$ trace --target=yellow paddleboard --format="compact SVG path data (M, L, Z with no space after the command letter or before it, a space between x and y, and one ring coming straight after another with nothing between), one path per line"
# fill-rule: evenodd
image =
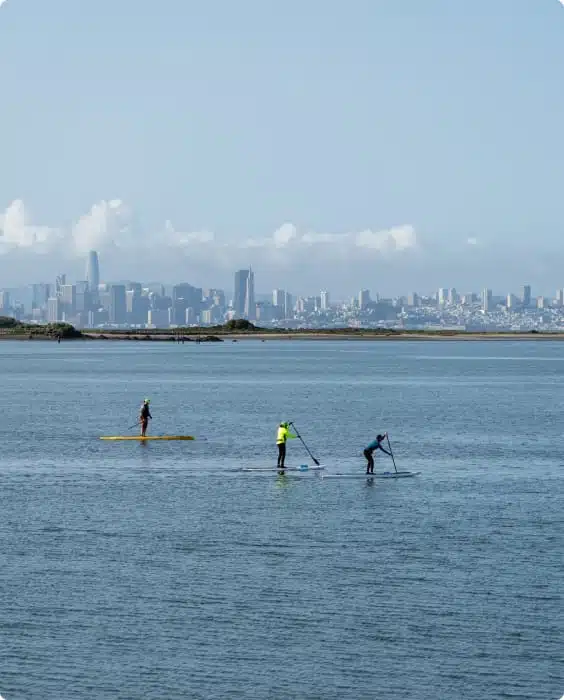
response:
M154 440L192 440L196 439L192 436L180 436L146 436L145 437L139 436L103 436L99 438L102 440L135 440L139 441Z

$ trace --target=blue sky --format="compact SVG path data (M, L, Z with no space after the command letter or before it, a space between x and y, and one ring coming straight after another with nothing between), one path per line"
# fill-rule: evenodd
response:
M564 7L556 0L350 0L346 3L307 2L148 0L7 0L0 10L0 74L2 79L0 201L5 236L0 259L0 287L57 272L62 266L81 275L83 250L92 245L101 250L102 276L160 278L229 286L233 268L251 261L260 287L285 286L303 294L327 287L344 296L362 286L389 294L454 285L461 291L490 286L499 294L528 282L547 295L562 286L564 185Z

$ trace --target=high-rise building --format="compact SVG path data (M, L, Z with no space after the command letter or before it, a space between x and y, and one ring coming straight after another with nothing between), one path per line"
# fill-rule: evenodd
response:
M52 324L61 320L61 316L59 298L57 297L53 297L48 299L47 304L47 321Z
M284 314L285 318L289 318L293 317L293 312L294 308L293 299L292 295L286 291L284 302Z
M83 280L84 281L77 281L75 285L76 290L75 299L75 309L76 313L81 313L90 310L90 300L88 282Z
M277 307L284 308L285 304L285 291L281 289L274 289L272 299L273 306Z
M321 290L320 301L320 308L322 311L326 311L330 309L329 292L325 290L323 290L322 292Z
M247 283L248 274L249 270L239 270L235 272L234 283L233 309L236 316L242 316L244 312Z
M563 307L564 305L564 289L558 289L556 293L556 303L558 307Z
M130 291L134 291L137 295L141 296L142 292L143 294L142 284L138 282L133 282L129 281L127 285L127 290Z
M458 302L458 295L455 288L450 288L448 291L448 303L451 307L452 306L456 305Z
M147 323L150 301L148 296L142 296L139 285L139 289L126 290L126 306L127 320L134 325L139 325Z
M245 317L251 320L255 318L256 313L256 309L254 287L254 275L251 268L247 270L238 270L235 274L234 294L233 303L233 307L236 317Z
M98 292L98 287L100 282L98 253L92 250L88 254L86 266L86 279L91 294L96 299Z
M446 305L446 304L448 300L448 289L444 288L440 288L438 291L437 300L438 304L442 306Z
M197 288L184 282L183 284L175 285L172 291L173 292L172 297L173 305L182 300L185 304L185 308L193 307L198 314L202 301L202 288Z
M531 286L526 284L523 288L523 293L522 302L524 307L529 307L531 304Z
M202 297L203 295L202 288L198 288L186 283L173 286L172 303L172 309L171 322L176 325L182 325L185 323L187 309L192 308L196 317L200 313L202 306Z
M245 310L244 308L245 317L250 320L256 320L256 307L254 285L254 274L249 267L249 273L247 279L246 287Z
M58 298L61 306L61 310L65 315L65 317L74 315L76 308L76 286L71 284L64 284L60 286Z
M32 308L42 309L46 307L48 299L50 295L50 284L41 283L37 284L32 284Z
M10 293L7 291L0 291L0 308L4 310L6 310L10 308Z
M482 311L486 312L490 311L492 307L492 291L486 288L482 292Z
M62 273L56 277L55 289L56 293L56 297L60 298L61 292L61 288L66 285L66 274Z
M370 294L369 290L364 289L360 291L358 298L358 305L360 310L364 310L370 302Z
M113 324L123 324L126 320L126 289L125 285L111 285L109 293L109 306L108 310L109 318L109 322Z

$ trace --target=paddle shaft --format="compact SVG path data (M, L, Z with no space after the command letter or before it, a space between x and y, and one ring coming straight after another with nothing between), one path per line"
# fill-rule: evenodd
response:
M130 430L137 426L141 424L141 419L138 419L136 423L129 427L128 430Z
M392 447L391 449L391 445L388 434L386 436L390 452L396 473L397 473L398 470L397 469L394 457Z
M314 462L315 464L319 466L319 462L312 454L304 441L298 431L294 423L292 421L290 424L294 429L296 433L296 435L301 441L309 455Z

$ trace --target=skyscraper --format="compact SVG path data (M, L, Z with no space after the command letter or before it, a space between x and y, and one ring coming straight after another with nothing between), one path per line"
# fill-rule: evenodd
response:
M61 320L60 303L58 297L53 297L48 299L47 304L47 321L50 323L54 323Z
M250 320L256 320L256 307L254 287L254 274L251 268L249 268L246 285L245 310L244 308L245 317Z
M94 298L97 297L99 282L100 282L99 273L99 266L98 253L95 251L90 251L88 255L86 266L86 280L88 283L90 293Z
M486 288L482 292L482 311L486 312L490 311L492 307L492 291Z
M115 324L121 324L125 322L126 318L127 305L126 302L126 289L125 285L113 285L110 287L109 298L109 322Z
M60 298L61 294L61 290L64 285L66 285L66 274L62 273L56 277L55 287L56 291L56 298Z
M370 294L369 290L364 289L360 291L358 298L358 307L362 310L366 309L367 306L370 302Z
M522 302L524 307L529 307L531 304L531 286L526 284L523 288L523 295Z
M76 310L76 286L71 284L65 284L60 287L59 301L60 303L60 309L67 317L73 315Z
M238 270L235 275L233 306L236 316L241 317L245 317L251 320L255 320L256 311L254 287L254 274L250 268L247 270Z
M281 289L273 289L273 298L272 302L274 306L279 307L283 309L285 305L285 291Z

